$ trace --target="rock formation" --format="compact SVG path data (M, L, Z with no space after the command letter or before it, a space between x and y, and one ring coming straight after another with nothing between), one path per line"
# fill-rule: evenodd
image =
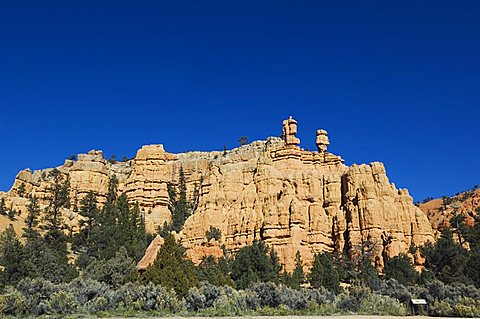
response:
M437 231L437 236L442 229L451 227L449 220L457 214L464 216L466 224L473 225L476 214L477 215L480 208L480 190L477 186L472 189L455 195L456 196L433 199L419 205L419 207L427 216L434 230Z
M256 142L223 152L192 152L173 154L166 152L162 145L149 145L141 148L133 160L114 164L105 160L99 150L79 155L77 161L67 161L57 169L70 176L72 208L89 190L95 192L101 203L105 201L110 177L115 174L119 181L119 192L125 192L130 200L137 203L144 213L148 230L154 232L158 226L171 219L167 183L177 184L180 166L184 170L189 199L193 204L193 213L186 221L182 232L177 235L187 249L187 255L198 261L203 254L221 254L220 245L225 245L227 252L234 252L257 239L262 239L276 250L287 271L293 270L296 251L300 252L307 265L311 264L314 254L323 251L344 251L353 255L364 242L373 243L376 262L380 268L386 256L393 256L406 251L412 243L418 246L434 239L431 227L425 214L412 203L412 199L406 190L398 190L388 180L383 163L346 166L341 157L326 151L329 141L326 130L316 131L317 152L303 150L297 137L297 122L291 117L283 122L283 139L273 138ZM0 194L7 204L21 210L25 216L28 193L44 199L49 182L48 170L36 171L24 170L18 174L11 191ZM212 226L218 228L222 235L220 241L207 242L206 233ZM73 210L65 210L64 217L73 229L78 222L78 216ZM23 183L26 194L19 194L19 189Z

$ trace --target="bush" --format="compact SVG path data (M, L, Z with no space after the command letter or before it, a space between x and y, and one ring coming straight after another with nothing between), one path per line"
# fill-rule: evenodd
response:
M429 308L430 312L431 315L436 316L454 316L455 311L448 301L446 300L438 301L438 300L433 302Z
M361 300L358 311L359 314L376 315L401 316L406 315L408 311L406 307L396 300L387 296L380 295L376 294L370 294L365 298Z
M135 272L135 262L128 255L127 250L122 246L112 259L106 260L98 260L91 263L85 269L84 277L107 283L111 287L117 288L129 281Z
M108 286L104 283L99 282L91 279L85 278L77 278L68 285L68 292L74 297L75 301L78 305L83 305L92 300L99 297L105 297L109 291Z
M102 296L98 296L93 299L90 300L83 305L83 307L87 312L92 313L96 313L101 311L105 311L111 309L111 307L109 301L106 297Z
M26 312L35 315L41 315L47 313L49 309L49 297L55 293L60 291L62 285L56 285L44 279L40 278L33 279L25 279L19 282L17 288L22 294L26 299Z
M222 234L221 236L221 232L218 228L211 226L210 225L210 229L206 231L206 237L207 241L210 241L211 239L215 239L216 241L220 241Z
M456 315L463 317L480 317L480 300L476 300L471 298L466 297L468 298L461 298L457 304L455 306Z
M186 302L187 309L189 310L198 311L198 310L206 308L206 299L205 295L203 295L197 287L193 287L191 288L190 288L185 298Z
M77 305L73 296L69 293L65 291L60 291L55 293L50 297L49 308L50 312L58 314L65 314L74 313L76 309Z
M252 292L238 291L230 287L224 287L223 293L216 299L213 305L214 314L223 316L242 315L249 309L247 302L248 294L252 294Z
M353 286L348 293L343 293L338 296L337 301L337 307L344 311L356 312L359 310L362 300L366 299L371 295L371 291L369 288L358 286Z
M12 287L7 287L2 295L0 295L0 314L18 316L25 314L27 310L26 300L22 293L16 289Z
M412 295L408 289L397 281L398 280L393 279L389 279L381 285L380 289L378 291L380 294L388 296L397 300L406 305L408 305L409 304L411 299L412 299Z
M257 283L253 285L253 286L250 290L256 293L259 297L259 304L261 308L265 307L269 307L276 308L281 304L280 293L278 286L271 282L264 283L260 282L262 283Z

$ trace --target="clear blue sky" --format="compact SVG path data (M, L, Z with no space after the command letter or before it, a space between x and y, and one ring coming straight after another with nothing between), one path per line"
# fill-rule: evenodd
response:
M480 1L127 1L39 1L1 0L0 5L0 191L9 189L18 171L25 168L37 169L59 165L70 155L101 148L108 158L111 154L133 157L142 144L163 143L167 151L210 150L236 147L239 136L246 135L251 141L281 134L281 120L291 115L299 121L299 134L303 147L314 148L315 130L322 127L329 131L332 152L342 156L348 164L381 161L385 163L389 177L398 187L406 187L418 201L428 196L450 195L480 183L479 110L480 100Z

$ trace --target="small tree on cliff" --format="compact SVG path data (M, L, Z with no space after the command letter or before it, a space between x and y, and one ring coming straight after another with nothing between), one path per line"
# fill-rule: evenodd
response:
M172 218L172 229L178 232L182 229L186 219L190 216L190 207L187 198L187 190L185 177L183 167L180 167L179 174L178 195L173 185L170 184L168 187L169 197L170 195Z
M27 226L23 228L25 235L27 238L31 237L34 232L36 232L36 228L38 225L39 221L40 209L37 198L34 196L30 196L29 199L29 203L27 207L27 216L25 220L25 226Z
M5 199L3 198L1 199L0 200L0 215L7 215L7 207L6 209Z

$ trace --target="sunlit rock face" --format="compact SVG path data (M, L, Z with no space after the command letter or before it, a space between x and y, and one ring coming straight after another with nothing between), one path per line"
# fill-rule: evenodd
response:
M186 221L182 232L177 235L193 259L200 260L203 254L214 253L217 257L224 252L218 248L223 244L227 252L234 252L257 239L261 239L274 248L287 271L293 270L295 254L298 250L307 266L311 264L314 254L323 251L337 251L355 255L359 247L368 242L372 244L374 261L381 268L385 258L407 251L411 245L419 246L434 239L432 229L426 215L414 205L407 190L398 190L389 181L382 163L346 166L341 158L326 151L330 142L325 130L317 130L316 135L317 152L300 149L300 141L296 136L298 123L290 117L283 122L283 139L275 138L255 142L232 150L208 152L192 152L172 154L165 151L163 145L148 145L141 148L134 159L123 162L112 163L104 159L101 151L91 151L87 154L80 154L76 161L67 160L58 169L70 178L71 208L64 211L64 221L75 231L81 217L73 209L87 192L94 191L100 204L105 203L109 180L114 174L119 180L118 192L125 192L130 200L138 204L144 213L147 229L152 232L171 219L168 183L178 184L180 167L184 171L189 199L192 204L192 214ZM0 194L6 200L6 204L22 211L21 220L26 214L27 197L31 193L44 200L50 182L47 169L33 172L25 170L18 174L11 191ZM206 233L211 227L219 228L222 234L220 241L207 241ZM18 194L22 183L25 192Z

